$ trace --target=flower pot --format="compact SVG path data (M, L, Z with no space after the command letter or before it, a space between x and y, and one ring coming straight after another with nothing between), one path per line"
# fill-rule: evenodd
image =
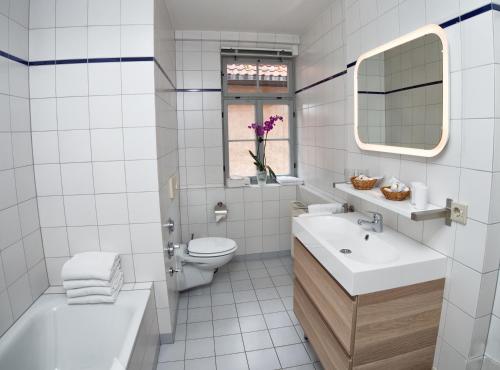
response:
M257 182L259 186L265 185L267 182L267 171L265 170L263 171L257 171Z

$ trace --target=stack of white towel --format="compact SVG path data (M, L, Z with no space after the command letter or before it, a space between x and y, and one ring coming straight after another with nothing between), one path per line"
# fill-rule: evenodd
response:
M64 264L61 275L69 304L114 303L123 284L123 273L121 270L119 255L117 253L105 252L83 252L75 255Z

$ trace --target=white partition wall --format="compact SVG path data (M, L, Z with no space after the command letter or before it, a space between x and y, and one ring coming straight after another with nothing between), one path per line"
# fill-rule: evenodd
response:
M48 286L38 215L32 157L28 73L28 35L29 1L1 1L0 6L0 337Z

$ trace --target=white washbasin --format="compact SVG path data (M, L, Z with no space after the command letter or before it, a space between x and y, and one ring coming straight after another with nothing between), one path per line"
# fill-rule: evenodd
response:
M336 215L306 215L294 218L292 229L293 233L306 247L332 276L352 295L364 294L428 281L443 278L446 271L446 257L422 244L415 241L385 226L383 233L375 233L366 226L362 227L357 224L358 218L368 218L360 213L349 213Z

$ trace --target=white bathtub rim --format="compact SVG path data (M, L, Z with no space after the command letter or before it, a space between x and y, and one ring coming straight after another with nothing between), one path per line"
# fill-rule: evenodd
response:
M134 313L130 321L126 336L117 358L116 358L126 370L131 358L137 339L140 328L150 296L154 292L150 289L139 289L135 290L120 291L117 299L114 304L127 303L127 301L132 302L135 307ZM30 324L30 319L34 319L33 316L40 312L47 312L54 309L54 307L62 304L67 305L65 293L48 293L46 292L36 299L33 303L0 338L0 349L7 345L8 348L10 342L14 341L16 333L22 331L24 327ZM93 307L113 305L108 303L87 305Z

